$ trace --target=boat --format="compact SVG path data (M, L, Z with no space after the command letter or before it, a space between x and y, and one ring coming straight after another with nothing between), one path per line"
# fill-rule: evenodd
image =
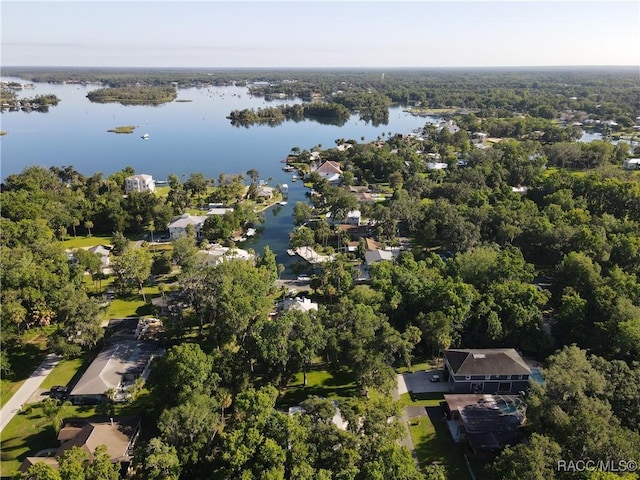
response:
M251 237L255 235L256 233L256 229L252 228L248 228L245 234L247 237Z
M142 135L141 138L146 140L147 139L149 138L149 134L146 133Z
M288 202L286 201L281 201L277 203L282 206L288 205L287 204Z
M297 175L293 175L292 177L292 181L294 182L298 180L298 179Z

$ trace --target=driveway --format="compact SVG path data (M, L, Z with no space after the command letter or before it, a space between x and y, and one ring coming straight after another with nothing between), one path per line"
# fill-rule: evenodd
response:
M21 386L0 410L0 433L6 426L21 409L23 405L29 402L39 390L41 384L53 369L60 361L62 357L53 354L49 354L33 373Z
M431 382L430 379L433 374L438 374L442 380L443 374L442 370L435 370L423 371L425 370L411 373L407 373L403 375L407 390L414 393L450 393L450 388L449 383L441 380L440 382Z

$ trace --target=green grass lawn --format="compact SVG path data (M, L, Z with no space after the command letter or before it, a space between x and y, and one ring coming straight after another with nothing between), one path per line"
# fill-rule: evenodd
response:
M409 422L409 429L419 463L422 468L435 462L445 465L449 480L468 480L469 476L464 462L464 451L461 445L454 444L446 424L443 419L444 411L440 405L443 398L441 394L437 394L438 398L423 399L411 403L411 405L424 405L429 415Z
M0 407L5 404L22 384L34 371L44 358L46 354L46 339L55 327L50 326L46 327L34 328L22 334L22 346L10 346L7 350L12 372L8 375L3 375L0 381Z
M90 247L92 246L110 244L112 236L108 235L97 236L99 235L94 235L90 237L88 236L82 236L72 237L62 242L64 248L67 249L83 247Z
M310 396L318 396L326 398L349 397L357 394L356 388L353 376L350 371L344 370L334 374L325 370L319 368L310 370L307 374L307 385L303 386L303 374L300 372L295 375L277 403L282 406L292 406L297 405Z
M53 386L60 385L68 385L69 383L85 363L86 359L85 357L75 358L76 359L63 360L54 368L41 385L41 388L49 389Z
M106 315L108 319L115 318L119 318L150 315L154 312L150 302L151 298L159 296L160 292L158 286L152 286L150 287L144 287L143 290L147 298L147 303L144 302L142 295L136 292L136 293L129 296L116 298L112 301L107 310Z

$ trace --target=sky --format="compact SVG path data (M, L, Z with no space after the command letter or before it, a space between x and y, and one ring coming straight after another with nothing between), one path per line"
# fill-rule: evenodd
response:
M166 0L120 1L33 1L2 0L0 4L1 28L0 66L13 66L262 68L437 67L617 65L640 65L640 0L484 1L480 0L346 1L299 0L295 1L170 1Z

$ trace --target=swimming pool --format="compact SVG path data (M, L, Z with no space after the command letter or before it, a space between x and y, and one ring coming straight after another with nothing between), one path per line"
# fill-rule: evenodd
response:
M530 379L542 385L542 384L546 383L543 376L539 369L535 368L532 368L531 371Z

